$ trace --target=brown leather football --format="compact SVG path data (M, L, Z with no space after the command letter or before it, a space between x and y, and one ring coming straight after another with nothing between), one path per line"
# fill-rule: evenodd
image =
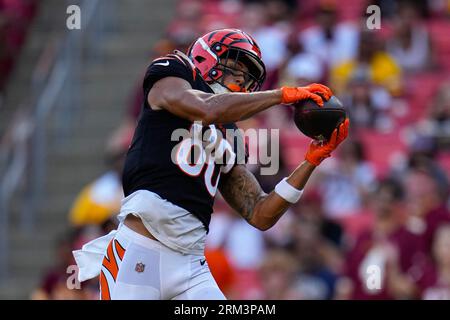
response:
M300 101L294 104L294 120L295 124L300 131L307 136L313 139L324 141L325 140L329 140L334 129L340 125L347 117L346 111L340 100L333 95L328 101L324 102L323 108L319 106L312 100Z

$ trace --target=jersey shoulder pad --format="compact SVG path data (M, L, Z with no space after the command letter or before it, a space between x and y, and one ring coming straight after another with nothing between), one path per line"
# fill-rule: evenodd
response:
M147 70L144 78L143 87L145 94L147 95L153 85L158 81L166 77L176 77L181 78L187 81L192 85L195 80L195 73L192 68L190 64L177 54L168 54L168 55L160 57L152 61Z

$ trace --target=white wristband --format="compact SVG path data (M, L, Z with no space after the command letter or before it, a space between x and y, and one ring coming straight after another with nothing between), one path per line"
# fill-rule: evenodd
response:
M303 190L299 190L295 188L287 182L287 178L284 178L277 184L275 188L275 192L281 197L286 200L286 201L294 204L295 203L299 200L303 192Z

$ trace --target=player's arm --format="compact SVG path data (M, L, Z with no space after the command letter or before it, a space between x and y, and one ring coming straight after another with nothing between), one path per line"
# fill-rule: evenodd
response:
M219 185L219 189L223 197L228 203L234 209L253 226L261 230L266 230L270 228L275 224L288 208L292 204L298 201L305 186L315 168L326 158L330 156L332 151L347 137L348 133L349 121L347 120L336 129L335 129L329 142L322 145L313 142L310 147L304 161L292 172L290 176L280 182L274 190L268 194L265 193L252 173L243 165L237 165L226 175L222 177Z
M243 165L236 165L228 174L221 178L219 188L222 195L229 205L234 209L253 226L261 230L267 230L275 224L288 208L292 204L273 191L267 194L262 190L260 185L252 173ZM305 161L287 178L286 182L297 189L302 190L314 170L315 166Z
M162 108L180 117L193 121L201 121L205 125L216 123L230 123L240 121L248 118L272 106L282 103L293 103L300 100L309 99L315 100L318 104L323 105L322 99L317 93L323 95L327 101L332 95L331 90L325 86L319 84L315 84L305 87L292 88L284 87L280 89L248 93L234 93L212 94L192 89L191 85L186 80L176 77L165 77L154 84L147 97L149 105L156 108Z

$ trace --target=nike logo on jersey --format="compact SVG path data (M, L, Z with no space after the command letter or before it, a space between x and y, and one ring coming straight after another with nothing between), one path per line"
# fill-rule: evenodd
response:
M200 264L203 266L206 262L206 259L202 259L204 260L200 260Z
M166 63L154 63L154 65L169 66L169 61L164 62Z

